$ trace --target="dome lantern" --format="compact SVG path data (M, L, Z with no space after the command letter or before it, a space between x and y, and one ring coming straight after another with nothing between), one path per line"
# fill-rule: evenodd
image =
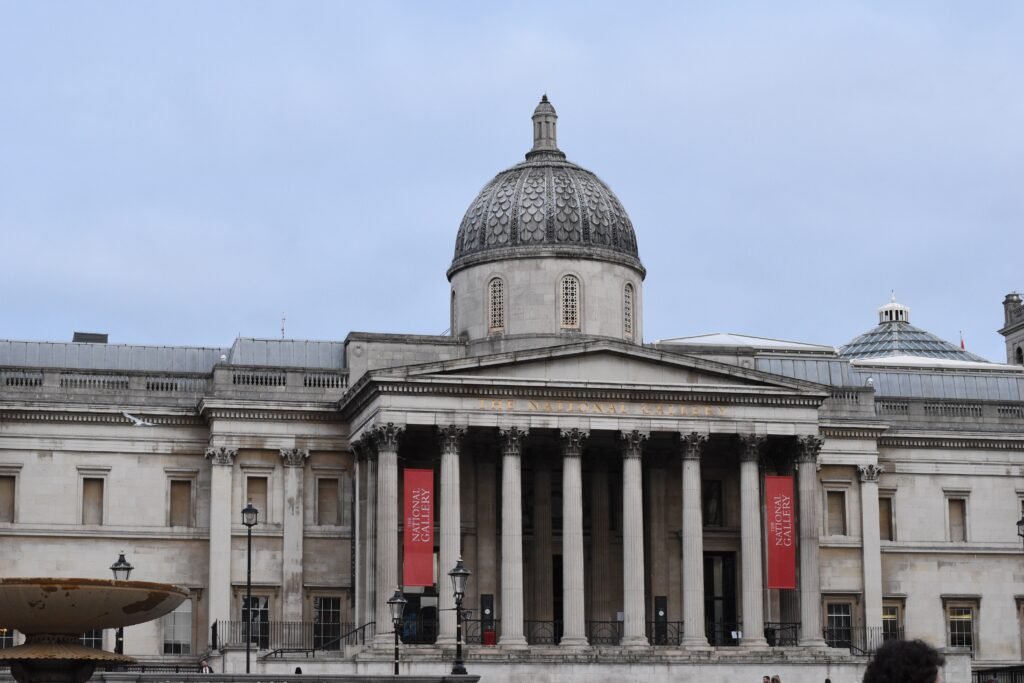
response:
M565 159L565 154L558 149L557 142L557 114L555 109L548 99L545 93L537 106L532 117L533 125L533 147L526 155L526 160L532 160L540 158L550 158Z

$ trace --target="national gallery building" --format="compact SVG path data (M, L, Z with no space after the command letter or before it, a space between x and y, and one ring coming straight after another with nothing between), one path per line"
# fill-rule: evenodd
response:
M72 342L0 341L0 576L110 577L109 567L124 551L137 579L185 585L192 596L168 617L124 630L83 634L85 644L123 651L143 664L190 667L205 656L218 672L244 672L248 638L255 673L390 673L395 629L388 600L399 590L407 603L399 624L404 674L450 670L458 621L448 573L460 559L472 573L463 603L467 669L494 681L669 681L689 673L711 683L780 673L784 680L860 680L868 655L887 639L920 638L947 652L947 681L969 681L970 671L1024 663L1024 554L1016 525L1024 513L1024 305L1013 292L992 313L1006 340L1006 362L989 362L910 324L910 309L894 300L863 314L865 333L837 347L727 333L644 341L644 269L631 219L612 191L596 175L567 160L557 144L555 110L545 97L533 113L533 145L523 161L494 176L471 203L459 227L450 268L450 336L352 332L342 341L237 339L224 348L113 345L102 335L80 335ZM0 648L22 642L0 617ZM259 511L255 527L242 524L247 503Z

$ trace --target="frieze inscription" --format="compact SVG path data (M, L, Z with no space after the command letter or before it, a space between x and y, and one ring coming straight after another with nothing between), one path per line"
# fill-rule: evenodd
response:
M703 404L614 402L575 400L552 400L508 399L494 400L478 399L478 410L492 412L510 412L572 414L620 416L665 417L723 417L727 414L725 406Z

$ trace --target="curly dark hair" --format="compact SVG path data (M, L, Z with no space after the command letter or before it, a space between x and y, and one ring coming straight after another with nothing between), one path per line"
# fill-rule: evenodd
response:
M945 662L944 657L933 648L920 640L906 641L895 640L885 643L877 652L868 666L863 679L863 683L935 683L939 669Z

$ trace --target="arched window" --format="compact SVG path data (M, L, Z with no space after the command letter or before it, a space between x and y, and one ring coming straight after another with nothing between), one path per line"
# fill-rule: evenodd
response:
M632 284L627 283L623 290L623 335L627 340L632 340L634 336L634 290Z
M561 294L560 298L561 306L561 328L566 329L580 329L580 316L579 312L580 290L579 280L575 276L567 275L562 278L561 283Z
M488 299L489 303L488 312L488 326L489 332L499 332L503 331L505 326L504 319L504 284L502 279L498 278L493 278L488 285Z

